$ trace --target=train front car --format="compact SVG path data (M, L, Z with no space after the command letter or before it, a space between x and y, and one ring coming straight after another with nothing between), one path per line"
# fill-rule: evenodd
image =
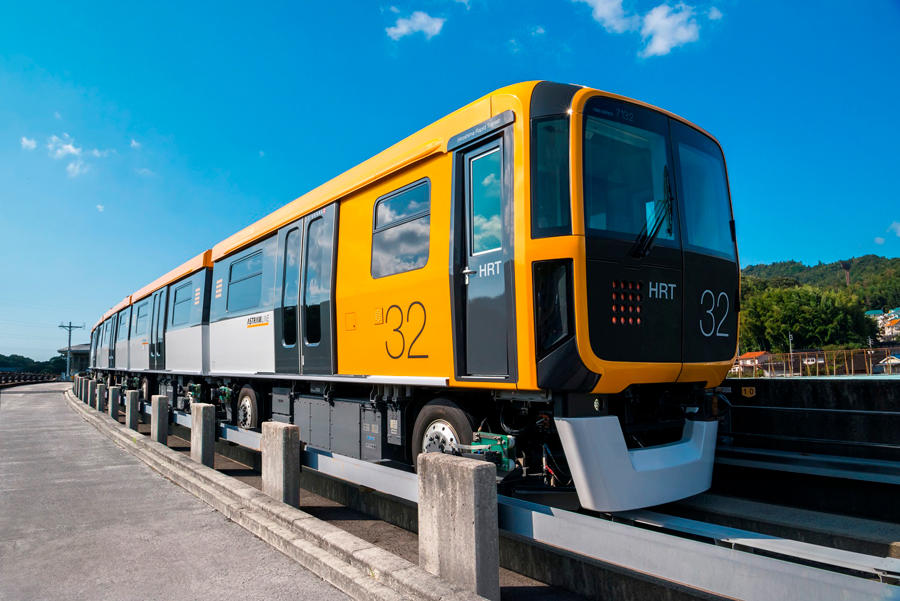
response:
M583 235L583 244L570 265L574 313L574 337L538 361L538 378L569 389L556 404L555 424L582 507L599 511L617 511L665 503L702 492L710 487L717 429L714 388L720 384L736 356L739 273L730 198L723 154L716 140L681 119L647 105L582 88L573 94L568 121L570 134L572 234ZM553 271L552 263L535 271L538 349L547 344L541 316L558 298L566 284L553 285L569 268ZM542 119L533 114L533 166L551 154L540 144L552 144L552 137L538 135ZM533 197L533 219L542 219L548 214ZM534 171L534 194L540 194L542 173ZM565 383L554 377L553 367L567 375Z

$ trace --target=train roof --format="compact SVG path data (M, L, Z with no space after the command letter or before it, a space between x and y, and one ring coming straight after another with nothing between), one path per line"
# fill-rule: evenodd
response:
M132 294L132 302L136 302L143 299L164 286L174 282L183 277L203 268L212 266L211 255L212 250L206 250L148 284Z
M216 261L252 243L269 235L283 226L344 196L360 189L395 171L435 154L446 152L448 140L456 134L465 129L488 119L496 114L491 105L491 99L496 96L505 95L516 96L526 107L533 91L540 81L529 81L510 85L491 92L418 131L369 159L314 189L216 244L212 250L212 261ZM715 140L710 134L682 117L647 103L600 90L587 89L592 92L630 102L653 109L685 123Z

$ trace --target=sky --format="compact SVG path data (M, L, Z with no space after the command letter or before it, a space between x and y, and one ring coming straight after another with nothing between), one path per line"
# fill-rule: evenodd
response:
M602 0L402 0L385 2L159 2L141 6L120 2L6 2L0 10L0 353L48 359L67 342L61 322L87 325L74 333L73 342L87 342L89 329L105 310L135 290L250 223L470 101L512 82L543 79L584 85L634 97L677 113L716 135L726 154L742 265L792 259L814 264L868 254L900 257L900 117L896 108L900 97L900 4L895 1L845 2Z

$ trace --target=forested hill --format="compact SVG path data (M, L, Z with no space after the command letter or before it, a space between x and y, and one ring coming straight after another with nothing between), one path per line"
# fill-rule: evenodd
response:
M858 296L868 309L894 308L900 306L900 258L891 259L874 255L867 255L850 259L850 291ZM795 285L810 285L825 289L846 290L846 277L840 261L809 266L796 261L783 261L770 264L749 265L741 271L746 281L756 279L778 287L785 287Z

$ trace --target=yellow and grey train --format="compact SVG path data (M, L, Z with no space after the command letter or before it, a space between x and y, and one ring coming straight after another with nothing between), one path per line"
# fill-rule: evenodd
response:
M737 346L739 269L726 167L719 143L700 128L662 109L595 89L547 82L526 82L502 88L456 111L218 243L115 305L93 328L91 364L95 376L141 391L143 398L163 393L174 408L189 410L191 401L215 403L218 419L251 430L270 419L299 425L301 440L312 447L370 461L413 463L419 452L452 452L497 463L499 481L574 488L583 508L600 511L624 510L666 502L701 492L710 486L717 427L714 391L733 362Z

